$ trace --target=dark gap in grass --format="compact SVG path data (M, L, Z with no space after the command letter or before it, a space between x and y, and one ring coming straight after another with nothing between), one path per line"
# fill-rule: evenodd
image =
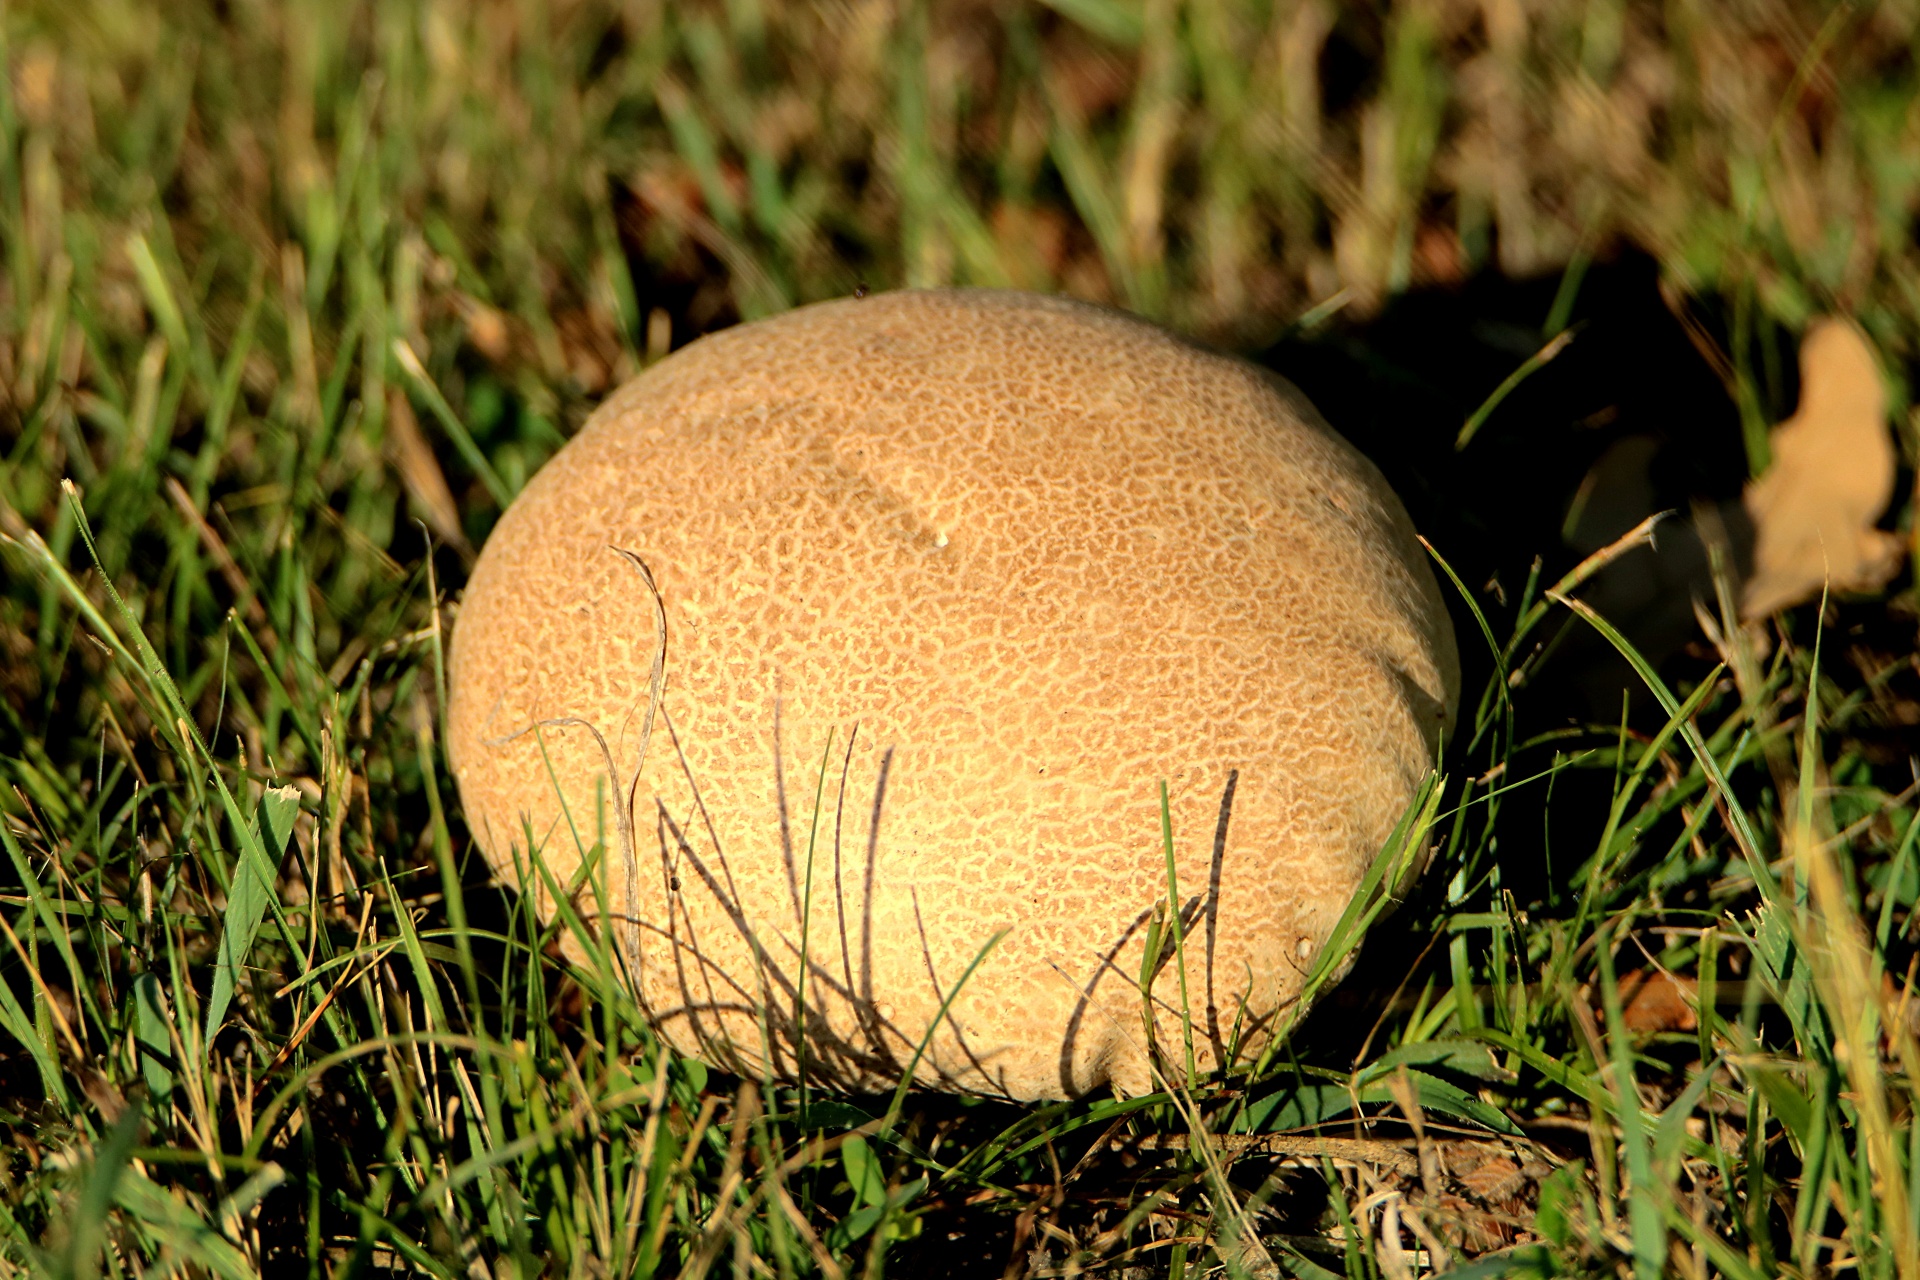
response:
M1323 46L1318 61L1318 71L1323 109L1329 116L1343 115L1356 103L1371 96L1377 86L1385 41L1381 14L1371 6L1341 6L1330 36Z
M1685 509L1696 499L1721 506L1731 527L1745 519L1735 508L1745 473L1737 408L1660 298L1654 261L1629 251L1589 269L1569 318L1578 335L1560 355L1519 385L1464 452L1453 449L1454 432L1495 386L1546 341L1541 330L1561 281L1558 276L1516 281L1486 271L1455 287L1419 289L1394 300L1373 320L1283 342L1261 354L1261 361L1295 382L1345 436L1379 465L1428 539L1441 548L1496 621L1519 593L1535 555L1544 557L1544 580L1551 581L1594 548L1656 510ZM1623 664L1578 638L1578 656L1561 655L1522 705L1533 727L1614 715L1622 688L1640 697ZM1686 591L1705 587L1704 562L1673 569L1686 627L1676 629L1671 609L1649 608L1639 621L1608 614L1659 661L1671 655L1693 627ZM1602 468L1578 547L1561 535L1570 506L1596 465ZM1479 689L1491 667L1482 646L1463 642L1464 688ZM1458 635L1470 638L1477 630L1459 601L1451 601ZM1647 573L1643 564L1620 567L1616 579ZM1797 388L1782 385L1787 405Z
M671 227L626 176L609 176L608 192L625 261L643 318L655 308L664 311L672 322L672 341L675 348L705 333L730 326L739 321L725 265L711 251L680 230Z

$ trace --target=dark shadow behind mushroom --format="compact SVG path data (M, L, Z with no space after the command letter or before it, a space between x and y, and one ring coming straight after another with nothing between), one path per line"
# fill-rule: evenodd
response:
M1527 376L1490 414L1464 449L1455 448L1462 426L1495 388L1549 341L1543 328L1564 282L1559 275L1516 281L1485 272L1456 287L1417 290L1392 301L1374 318L1283 338L1257 358L1298 385L1341 432L1384 471L1422 532L1474 593L1496 636L1504 641L1537 558L1544 586L1648 515L1671 510L1652 547L1633 551L1597 576L1580 593L1659 668L1701 641L1692 602L1715 597L1698 510L1723 529L1735 576L1743 573L1752 535L1739 499L1747 471L1738 409L1702 347L1716 343L1711 322L1678 315L1664 296L1653 259L1629 252L1586 270L1566 319L1575 336L1556 357ZM1581 727L1644 722L1657 708L1628 663L1592 629L1558 610L1533 638L1553 652L1515 701L1519 740ZM1548 849L1557 832L1567 841L1603 822L1609 781L1601 771L1571 770L1547 787L1517 789L1505 802L1520 810L1502 820L1501 876L1521 904L1559 895ZM1493 663L1466 602L1450 589L1447 598L1461 642L1464 717L1485 686ZM1790 409L1796 394L1791 335L1781 333L1777 356L1756 363L1779 374L1762 391ZM1585 855L1568 850L1558 858L1561 877ZM1551 748L1526 761L1529 770L1551 765ZM1462 733L1448 767L1461 770ZM1352 983L1334 1002L1362 998Z

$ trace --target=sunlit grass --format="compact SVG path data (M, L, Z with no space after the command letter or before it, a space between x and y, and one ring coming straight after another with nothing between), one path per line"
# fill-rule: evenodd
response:
M658 1045L625 992L617 947L582 931L573 965L517 886L491 885L466 836L441 751L445 637L471 555L504 505L610 387L703 330L868 285L974 283L1068 290L1243 346L1486 269L1565 273L1535 349L1559 342L1586 263L1625 237L1658 254L1671 287L1728 317L1718 359L1759 464L1775 385L1764 334L1836 306L1859 315L1897 372L1917 334L1914 71L1895 19L1853 9L1402 4L1378 14L1311 4L1088 0L1000 6L265 4L136 6L81 0L0 10L0 565L0 1274L111 1275L1069 1275L1920 1275L1912 930L1920 861L1911 765L1861 745L1911 654L1862 668L1837 610L1810 607L1762 633L1703 601L1713 657L1660 670L1635 657L1652 711L1526 738L1518 717L1568 625L1632 646L1581 602L1582 572L1497 603L1455 578L1488 674L1445 761L1314 975L1326 1003L1250 1074L1194 1080L1184 1043L1158 1045L1161 1093L1023 1108L922 1096L840 1098L721 1076ZM1591 782L1606 797L1589 827L1549 826L1523 799ZM1184 963L1178 916L1163 914L1155 960ZM1357 991L1333 987L1372 926Z

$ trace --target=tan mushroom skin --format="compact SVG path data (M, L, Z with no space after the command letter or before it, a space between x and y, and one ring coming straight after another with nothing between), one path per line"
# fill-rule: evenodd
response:
M1457 656L1441 597L1404 510L1379 475L1286 383L1123 314L1018 292L899 292L822 304L703 338L617 391L504 514L477 563L452 635L450 751L471 831L499 875L556 906L528 865L529 842L590 928L610 923L649 1019L675 1048L737 1072L791 1079L803 1068L814 1082L857 1091L891 1088L911 1066L921 1085L1019 1100L1149 1090L1185 1049L1176 965L1152 978L1156 1059L1143 1012L1140 965L1153 911L1169 894L1159 795L1168 789L1194 1047L1202 1069L1259 1052L1372 860L1434 762L1457 705ZM624 549L652 570L668 622L665 689L636 784L658 630L654 595ZM632 785L631 833L615 810Z

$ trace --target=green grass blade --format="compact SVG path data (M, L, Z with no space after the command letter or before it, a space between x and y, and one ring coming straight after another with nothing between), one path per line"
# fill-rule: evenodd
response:
M1506 398L1525 380L1559 355L1571 341L1577 330L1565 330L1552 337L1537 351L1506 377L1464 423L1455 440L1455 451L1464 451L1485 422Z
M243 860L230 887L219 945L218 958L206 1008L205 1039L211 1043L224 1020L255 935L275 894L272 875L262 873L262 866L276 866L290 839L299 804L299 789L287 786L269 788L262 797L253 835L265 857Z
M1729 823L1738 839L1756 885L1765 899L1773 900L1778 892L1773 876L1760 852L1762 846L1752 823L1715 755L1702 739L1697 728L1689 721L1682 724L1680 734L1710 779L1727 811ZM1599 631L1630 664L1670 717L1679 717L1682 705L1647 661L1621 633L1586 604L1556 590L1547 592L1548 598L1563 604Z
M475 441L463 422L459 419L418 357L403 338L395 337L391 349L394 358L418 396L422 399L499 508L503 510L511 504L514 495Z

